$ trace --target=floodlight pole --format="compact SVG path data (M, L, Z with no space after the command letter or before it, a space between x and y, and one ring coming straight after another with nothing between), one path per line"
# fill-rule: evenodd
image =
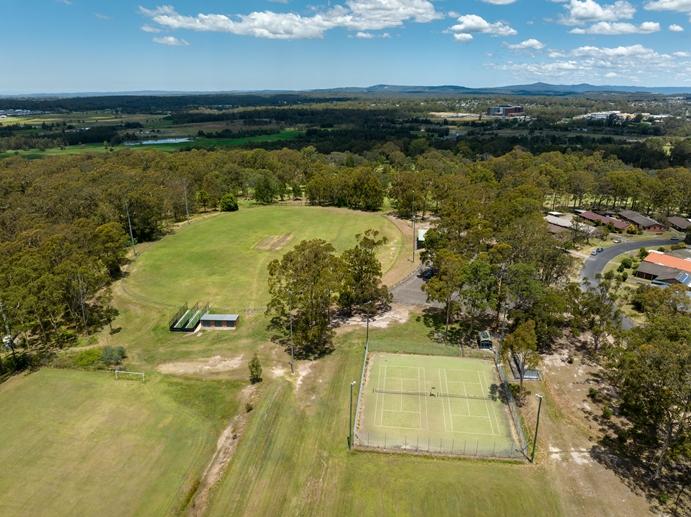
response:
M535 395L538 399L538 409L535 429L534 438L531 457L531 463L535 462L534 461L536 449L536 445L538 433L540 417L542 401L543 400L543 396L539 394Z
M291 370L291 374L294 374L294 350L293 329L293 321L292 310L289 317L290 321L290 338L291 344L290 342L291 352L291 359L290 364Z
M353 433L352 435L353 427L353 389L357 381L352 381L350 385L350 392L349 415L349 424L348 445L349 449L352 449Z

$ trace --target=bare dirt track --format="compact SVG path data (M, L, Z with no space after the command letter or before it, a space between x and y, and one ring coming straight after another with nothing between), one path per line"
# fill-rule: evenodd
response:
M599 368L582 361L579 355L575 354L572 365L567 361L568 351L559 351L545 358L543 365L544 380L542 385L532 384L527 387L534 393L543 393L545 397L539 434L539 447L538 462L546 467L560 496L564 514L570 516L600 515L628 517L652 515L651 508L645 497L631 489L624 480L598 460L597 441L600 436L599 427L593 418L600 409L587 397L590 386L596 386L593 375ZM534 425L537 408L536 398L531 394L523 411L525 420L530 426Z

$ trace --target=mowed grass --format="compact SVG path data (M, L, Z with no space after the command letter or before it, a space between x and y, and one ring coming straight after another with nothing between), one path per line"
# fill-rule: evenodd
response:
M114 302L120 313L113 325L121 331L111 336L106 329L100 336L100 343L126 346L132 362L144 367L177 359L207 357L211 354L251 354L264 342L268 353L277 348L270 345L264 312L268 299L268 265L273 259L280 258L302 240L320 238L331 242L339 252L356 244L356 235L373 228L389 239L389 243L379 251L384 271L391 267L405 248L399 229L381 214L326 208L291 206L261 206L217 215L181 226L176 232L147 247L134 262L128 276L114 287ZM238 330L230 332L205 332L195 335L168 332L168 321L183 303L191 305L197 302L210 303L214 310L239 313L241 317Z
M384 453L352 452L347 451L349 383L359 378L362 359L362 330L339 337L335 353L314 364L298 390L290 382L278 380L264 387L264 392L225 476L212 500L210 515L297 515L362 516L379 515L415 516L427 515L444 516L553 516L561 514L558 497L550 483L545 469L539 466L466 460L454 460Z
M232 382L176 380L153 377L146 381L115 381L111 373L43 369L36 373L13 378L0 386L0 405L4 415L0 433L0 516L100 515L163 515L176 513L183 505L213 451L222 425L237 409L237 394L241 384Z

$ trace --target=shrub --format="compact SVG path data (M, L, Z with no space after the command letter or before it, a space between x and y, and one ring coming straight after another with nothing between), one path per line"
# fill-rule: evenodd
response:
M628 278L628 274L625 270L621 275L621 278L622 282L626 282L626 281Z
M626 258L622 259L621 264L625 269L630 269L632 266L633 262L631 258L629 257L624 257Z
M683 243L678 243L671 246L671 250L676 250L685 249L686 247L687 246Z
M613 413L610 407L609 406L605 406L602 411L602 417L608 420L612 417Z
M237 201L235 197L232 193L226 193L221 199L219 203L219 210L226 212L231 212L238 211L239 207Z
M643 247L639 249L639 253L638 255L640 259L644 259L648 254L648 251L646 250L647 249Z
M73 367L87 369L96 368L101 366L102 350L98 348L92 348L77 353L72 360Z
M250 381L253 385L262 381L262 368L258 357L256 353L255 354L249 363Z
M618 266L617 271L621 273L624 272L625 268L624 264L623 263Z
M112 366L121 364L123 359L126 358L126 353L124 347L120 346L115 347L107 346L102 349L101 358L102 363L108 366Z

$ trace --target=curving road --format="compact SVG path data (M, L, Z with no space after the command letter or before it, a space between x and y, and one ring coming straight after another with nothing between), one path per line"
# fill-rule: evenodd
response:
M580 274L581 284L583 280L588 279L593 286L598 283L597 275L601 274L606 265L613 259L622 254L642 248L656 248L660 246L665 246L673 244L677 242L669 239L657 239L638 241L624 242L605 249L604 251L594 256L590 256L586 259ZM622 315L622 327L627 330L633 328L636 324L629 318Z
M593 284L597 283L597 275L600 274L608 263L619 255L642 248L653 248L675 244L676 242L669 239L649 239L651 240L624 242L607 248L602 252L594 256L590 256L586 259L580 274L581 281L587 278Z

